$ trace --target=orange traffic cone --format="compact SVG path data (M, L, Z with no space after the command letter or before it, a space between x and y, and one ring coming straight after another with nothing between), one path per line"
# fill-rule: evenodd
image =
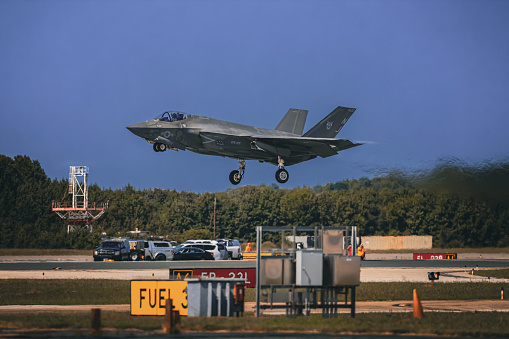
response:
M424 317L421 303L417 293L417 291L415 288L413 291L413 313L415 318L420 318Z

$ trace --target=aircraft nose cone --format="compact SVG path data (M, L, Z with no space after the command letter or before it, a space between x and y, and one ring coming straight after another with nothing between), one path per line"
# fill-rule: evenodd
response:
M142 136L143 132L146 130L146 127L144 123L138 123L125 127L134 134L138 136Z

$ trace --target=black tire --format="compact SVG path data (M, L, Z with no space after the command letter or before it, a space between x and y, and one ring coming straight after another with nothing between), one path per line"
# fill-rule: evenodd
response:
M280 183L285 183L287 182L289 178L289 174L288 173L285 169L278 169L275 176L277 181Z
M238 170L234 170L230 173L229 178L230 182L234 185L238 185L241 181L240 172Z
M163 144L159 143L158 146L159 152L163 152L166 151L167 147L165 144Z
M134 261L138 261L140 258L139 253L135 252L131 252L133 253L130 253L129 260Z
M162 254L158 254L155 258L156 261L166 261L166 256Z
M159 152L158 145L156 142L154 145L153 143L153 149L155 152Z
M233 259L232 252L228 252L228 260L232 260Z
M94 258L94 261L102 261L102 259L98 258Z

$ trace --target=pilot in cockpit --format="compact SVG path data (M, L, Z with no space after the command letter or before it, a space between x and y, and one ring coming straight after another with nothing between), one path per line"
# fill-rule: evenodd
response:
M169 122L170 121L169 117L169 113L167 112L163 113L163 114L159 120L161 121L165 121Z
M177 121L184 120L184 115L183 113L175 112L165 112L161 117L157 118L158 120L168 122L173 122Z

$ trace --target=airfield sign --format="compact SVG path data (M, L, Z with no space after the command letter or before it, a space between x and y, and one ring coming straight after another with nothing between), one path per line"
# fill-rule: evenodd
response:
M187 281L152 280L144 280L140 281L131 281L131 315L166 315L165 305L168 298L172 298L173 309L179 311L181 315L188 315L187 306Z

